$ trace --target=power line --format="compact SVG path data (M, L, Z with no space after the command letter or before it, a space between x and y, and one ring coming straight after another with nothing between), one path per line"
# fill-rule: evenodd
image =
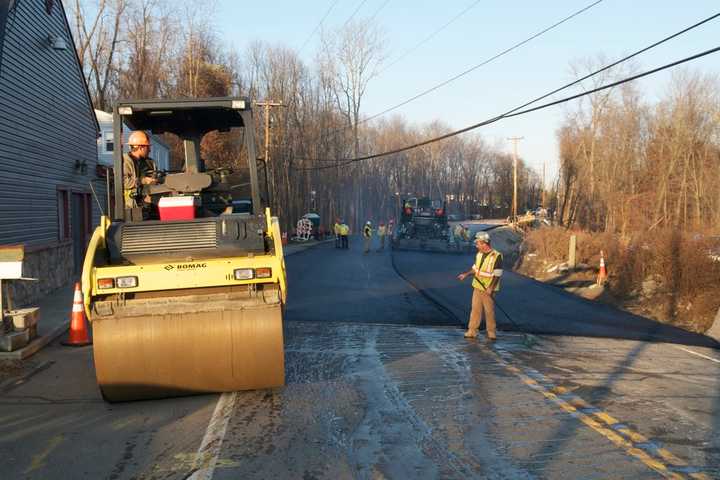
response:
M464 15L466 13L479 4L483 0L476 0L476 1L464 9L450 20L434 31L418 43L403 53L399 57L389 64L378 73L378 77L380 75L401 61L420 47L429 41L442 31Z
M383 9L389 4L390 0L385 0L385 1L370 17L370 21L372 22Z
M569 88L612 68L673 39L705 24L719 17L720 17L720 12L719 12L664 38L649 45L586 75L562 86L513 109L506 113L494 118L500 119L506 117L516 116L514 113L528 106ZM337 162L337 160L320 160L318 161Z
M343 26L346 26L355 16L362 7L367 1L368 0L362 0L360 4L358 6L350 16L343 24Z
M393 111L439 89L490 63L537 38L585 12L603 1L604 0L596 0L596 1L568 16L548 27L522 41L508 48L480 63L475 65L456 75L400 103L362 120L358 123L364 123Z
M410 145L385 152L349 159L341 160L336 165L327 165L316 167L294 168L296 170L319 170L344 166L357 162L378 158L403 152L453 137L467 132L499 121L506 118L523 115L583 97L639 79L679 65L720 51L719 46L665 65L605 85L558 100L523 110L523 107L536 102L537 99L518 107L503 114L461 129L430 139Z
M308 43L316 33L322 25L338 2L340 0L335 0L330 6L323 17L310 34L300 48L299 52L302 52Z
M522 41L506 49L484 61L475 65L468 69L402 102L371 116L358 121L358 125L363 124L397 109L410 103L442 87L503 56L550 31L602 2L604 0L598 0L581 9ZM330 133L331 134L347 131L351 126L334 129Z

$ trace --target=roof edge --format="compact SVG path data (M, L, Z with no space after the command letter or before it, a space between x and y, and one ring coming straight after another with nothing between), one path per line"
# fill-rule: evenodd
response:
M13 0L0 0L0 70L2 70L3 47L6 27L10 6Z
M60 9L66 30L68 34L76 62L76 66L85 90L87 102L89 107L88 112L95 126L96 132L96 136L99 137L101 133L99 123L96 116L91 94L83 71L81 67L81 62L78 55L74 37L68 20L66 11L62 0L58 0L58 4ZM0 0L1 2L6 0Z

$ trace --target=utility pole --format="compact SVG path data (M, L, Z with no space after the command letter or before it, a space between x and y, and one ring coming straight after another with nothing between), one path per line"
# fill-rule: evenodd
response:
M541 189L542 187L541 194L541 207L545 209L545 173L546 163L547 162L543 161L542 180Z
M256 105L260 107L264 107L264 153L263 162L264 160L264 175L269 205L273 206L273 198L271 194L270 185L271 182L270 177L269 163L270 157L270 111L271 107L278 107L282 106L282 102L266 101L260 102L256 102ZM272 181L273 187L275 186L274 179Z
M264 151L264 159L267 165L269 162L270 131L270 107L276 107L283 106L282 102L262 101L264 102L256 102L256 106L264 107L265 134Z
M511 137L506 140L513 141L513 188L512 211L512 219L513 223L517 223L517 156L517 147L518 141L523 140L525 137Z

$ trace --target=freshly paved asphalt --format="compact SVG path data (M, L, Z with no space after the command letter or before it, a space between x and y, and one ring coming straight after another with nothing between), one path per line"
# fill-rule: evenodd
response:
M506 274L499 302L516 324L497 314L502 331L497 346L463 339L461 321L467 317L471 286L457 282L455 275L469 266L473 257L388 251L363 254L355 237L349 252L322 245L288 257L289 289L285 332L287 385L281 389L237 393L228 416L208 478L510 478L661 478L661 474L638 454L658 448L654 434L691 463L670 466L717 475L719 425L712 423L718 412L717 366L711 354L676 350L669 356L665 344L630 343L624 350L605 338L573 347L572 337L542 337L542 349L527 348L522 335L510 330L674 341L693 346L708 341L596 304L592 304L516 275ZM218 401L218 394L111 405L101 401L94 379L91 348L67 349L55 344L32 359L23 373L0 384L0 453L2 478L187 479L210 461L198 452ZM576 390L650 438L631 449L614 442L559 406L559 391L544 380L530 388L540 373ZM683 371L658 371L656 364L672 357ZM402 280L393 266L421 290ZM525 375L523 363L536 368Z
M399 278L392 265L389 246L380 253L376 249L368 254L362 254L360 238L351 237L349 250L336 249L332 244L325 244L299 253L288 258L288 296L285 321L303 321L394 324L407 325L459 325L456 319L441 312L409 284Z
M496 320L501 330L540 334L597 337L670 343L718 348L720 344L713 339L628 313L608 305L583 299L552 286L515 273L506 268L501 285L501 290L497 296ZM468 270L474 259L472 254L460 255L399 251L393 253L393 259L398 271L417 287L451 310L456 317L466 323L468 319L471 293L470 278L461 284L455 277L458 273Z

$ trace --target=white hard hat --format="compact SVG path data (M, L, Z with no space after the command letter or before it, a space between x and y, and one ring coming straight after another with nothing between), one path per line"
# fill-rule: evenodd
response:
M367 225L371 225L371 221L367 221L366 223Z
M487 243L491 242L490 241L490 237L488 233L484 231L480 231L475 234L475 240L477 241L481 241Z

